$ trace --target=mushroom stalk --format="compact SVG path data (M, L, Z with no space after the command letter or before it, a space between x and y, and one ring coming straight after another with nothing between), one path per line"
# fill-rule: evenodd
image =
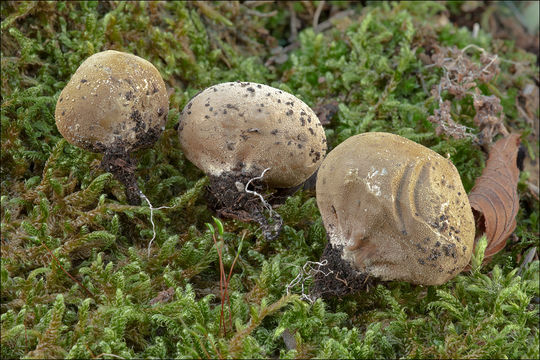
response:
M126 194L127 200L130 205L140 205L141 201L141 192L138 186L135 175L136 161L128 154L117 154L105 153L100 165L103 170L112 173L114 177L124 185Z

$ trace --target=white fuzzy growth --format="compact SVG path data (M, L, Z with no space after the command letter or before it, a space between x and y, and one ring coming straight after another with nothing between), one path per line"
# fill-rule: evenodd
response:
M150 221L152 225L153 236L149 243L147 250L147 254L149 258L150 254L151 246L156 236L155 225L154 221L153 220L153 211L156 210L165 209L169 209L172 207L163 206L156 208L153 207L149 200L142 192L143 191L139 191L139 193L140 197L146 201L150 209Z
M376 196L380 196L381 194L381 176L385 176L388 173L385 167L379 170L372 166L365 179L365 183L369 191L375 195Z

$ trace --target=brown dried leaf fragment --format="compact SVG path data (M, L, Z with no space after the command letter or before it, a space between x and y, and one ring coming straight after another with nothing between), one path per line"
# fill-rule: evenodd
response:
M504 248L507 239L512 233L516 226L516 218L519 208L519 197L517 191L517 186L519 178L519 170L516 162L520 140L520 134L512 134L497 141L490 150L488 161L482 174L476 181L475 185L469 194L469 200L477 221L477 227L481 233L485 232L488 240L488 244L485 253L485 261Z
M173 287L169 287L169 288L158 293L158 295L150 301L150 305L152 306L158 303L166 303L172 300L174 296L175 291Z
M463 125L457 123L452 119L451 112L451 102L448 100L442 101L441 99L439 109L434 109L434 114L428 117L428 121L436 125L435 132L437 136L444 134L451 137L455 139L462 139L466 137L473 137L473 135L469 132L471 129Z
M430 66L442 67L444 74L439 84L432 87L431 94L439 103L439 109L435 109L434 114L427 119L436 126L436 135L444 134L457 139L469 137L473 138L476 144L487 146L491 143L493 137L499 133L506 137L509 133L503 125L504 115L500 103L500 99L495 96L485 96L480 93L477 85L490 82L500 71L498 56L490 54L483 49L471 44L460 50L456 47L442 47L435 45ZM443 101L443 93L445 91L457 100L470 96L473 98L476 115L474 119L475 125L479 127L481 131L477 136L471 133L469 128L455 122L452 118L451 111L451 102L447 100ZM479 63L474 61L465 52L471 48L481 51Z
M481 95L480 91L477 88L474 95L473 105L476 111L476 114L474 120L475 125L480 129L480 133L478 135L478 141L480 145L485 145L491 143L493 137L500 133L501 134L506 137L509 133L504 125L504 115L503 108L498 97L491 95L492 96Z

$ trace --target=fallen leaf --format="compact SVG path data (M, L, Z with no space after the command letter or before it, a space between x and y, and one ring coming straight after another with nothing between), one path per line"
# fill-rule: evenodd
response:
M497 141L490 150L486 166L469 194L469 200L477 221L477 229L480 229L480 234L485 232L488 242L484 257L485 261L504 248L507 239L512 233L516 226L516 218L519 208L519 198L517 192L517 186L519 178L519 170L517 166L517 157L520 140L520 134L512 134Z

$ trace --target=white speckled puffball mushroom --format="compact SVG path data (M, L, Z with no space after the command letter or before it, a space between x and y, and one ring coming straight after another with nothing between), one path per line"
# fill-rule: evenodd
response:
M64 138L73 145L95 152L127 152L152 145L164 129L168 112L168 97L165 84L159 72L150 62L132 54L110 50L93 54L81 64L61 93L57 102L55 114L57 128Z
M140 201L140 194L134 174L136 164L130 157L131 151L151 146L155 143L164 129L167 117L169 104L165 84L158 70L149 62L135 55L111 50L95 53L83 62L62 91L56 104L55 117L58 130L69 143L87 150L104 154L101 165L105 170L110 172L125 185L129 203L136 206Z
M230 82L211 86L197 95L185 106L180 117L179 132L181 146L187 158L207 174L218 177L225 173L244 173L254 177L260 175L264 169L270 168L263 180L270 188L289 188L300 184L310 177L318 168L326 152L326 140L324 130L318 118L311 108L293 95L283 91L266 85L248 82Z

